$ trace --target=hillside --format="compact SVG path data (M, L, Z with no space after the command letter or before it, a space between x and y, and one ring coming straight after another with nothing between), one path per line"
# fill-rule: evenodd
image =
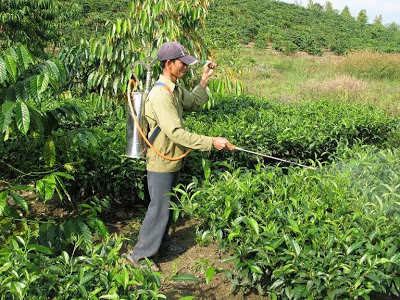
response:
M305 51L311 54L320 54L326 50L341 54L354 50L368 50L391 53L400 51L400 32L396 26L385 27L381 25L368 24L354 19L351 15L333 10L325 11L320 5L310 9L297 5L270 0L250 0L246 1L228 0L217 0L210 8L206 26L210 40L215 41L220 48L234 45L240 42L246 44L254 41L257 47L263 48L270 44L274 49L287 53L293 53L299 51Z
M400 30L398 25L394 23L387 27L381 24L367 24L365 20L357 20L344 10L340 12L331 7L328 9L316 4L310 8L306 8L299 5L285 3L274 0L250 0L246 1L230 0L213 0L209 8L205 25L206 29L200 34L208 40L209 47L214 41L217 48L224 48L241 43L246 44L253 41L258 48L271 46L276 50L289 54L302 51L318 55L325 51L332 51L338 54L344 54L350 51L367 50L389 53L400 53ZM0 48L4 49L13 44L19 42L29 45L29 49L38 53L46 47L50 48L77 45L81 39L99 38L105 35L117 18L126 19L130 17L131 0L116 0L111 2L106 0L95 1L91 0L53 0L45 2L51 3L43 10L40 5L25 1L13 3L14 6L0 6L0 17L3 22L0 33ZM23 26L17 22L23 17L32 20ZM23 9L28 3L31 8L28 13Z

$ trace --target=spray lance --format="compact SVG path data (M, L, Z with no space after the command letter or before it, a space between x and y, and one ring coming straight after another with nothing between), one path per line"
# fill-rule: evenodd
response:
M316 170L316 168L304 165L290 161L279 158L264 154L248 150L235 146L235 150L236 150L260 156L275 160L287 163L298 166L306 168L313 170Z
M176 161L182 159L190 153L191 148L179 157L167 157L152 145L152 143L146 136L142 129L144 125L144 104L150 90L151 80L151 69L157 61L156 59L153 60L149 57L142 61L138 61L133 64L132 69L139 65L141 65L145 67L147 71L146 78L146 85L144 93L137 90L136 80L131 79L128 83L127 90L127 99L129 110L128 109L127 128L127 139L126 156L132 158L144 158L147 149L146 145L154 150L156 154L170 161ZM316 170L316 168L304 165L290 161L268 155L244 149L240 147L234 146L234 150L236 150L251 154L260 156L294 165L313 170ZM203 66L206 64L206 60L199 61ZM133 84L137 92L131 92Z

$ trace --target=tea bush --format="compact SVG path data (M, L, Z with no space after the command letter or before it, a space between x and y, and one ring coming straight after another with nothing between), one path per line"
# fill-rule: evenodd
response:
M118 253L122 246L123 240L117 237L107 239L103 242L92 246L90 250L84 254L78 252L75 247L72 252L63 251L59 254L55 253L49 248L38 244L34 236L30 236L31 232L27 230L24 235L15 236L9 240L9 246L1 249L0 262L2 266L0 273L0 289L1 299L121 299L156 299L167 298L159 291L161 284L161 273L152 271L150 268L136 269L127 264L119 263L120 257ZM77 238L75 246L79 245L81 239Z
M375 147L364 146L346 152L343 159L314 171L290 168L286 176L283 169L257 165L255 170L241 169L213 173L205 166L206 181L194 190L180 188L176 189L182 205L180 213L193 215L202 223L200 235L204 238L214 237L232 255L227 260L233 260L235 271L230 274L233 284L241 288L249 289L256 287L261 294L265 294L274 299L321 299L368 298L372 291L400 296L400 244L399 227L400 169L397 163L400 158L400 151L380 150Z
M359 143L381 145L388 144L397 137L400 120L370 106L350 105L325 101L306 102L298 104L283 104L270 102L266 100L244 96L235 98L222 98L211 111L204 111L200 114L191 115L187 119L187 125L192 131L213 136L226 136L235 144L240 147L278 157L296 161L319 160L331 161L345 149ZM236 161L235 166L250 166L257 163L258 157L241 153L221 152L213 151L208 156L214 161L221 161L226 160L230 162Z

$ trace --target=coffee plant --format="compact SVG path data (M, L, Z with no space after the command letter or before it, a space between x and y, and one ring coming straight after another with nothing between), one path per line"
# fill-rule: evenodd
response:
M399 46L400 32L394 23L394 31L379 24L365 24L356 20L351 16L345 16L333 10L329 11L314 9L272 0L261 1L257 0L243 1L220 0L213 3L206 21L206 34L221 47L225 48L234 46L240 43L247 44L253 41L257 47L264 48L271 46L276 50L289 54L299 51L304 51L313 55L320 55L325 51L332 51L340 55L356 50L367 49L380 52L399 53Z

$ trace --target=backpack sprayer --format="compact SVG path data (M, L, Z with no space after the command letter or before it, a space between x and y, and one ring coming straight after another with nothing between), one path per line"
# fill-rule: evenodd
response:
M132 79L128 81L127 96L128 109L127 124L127 135L126 156L130 158L144 158L146 150L145 143L143 139L140 134L140 130L144 127L144 104L148 94L150 90L151 78L151 67L157 62L151 58L151 57L147 57L144 61L138 61L133 64L131 70L134 75L134 68L139 65L143 65L147 69L146 80L146 84L145 91L140 93L137 89L136 81L138 81L135 76L136 80ZM132 83L133 84L137 92L131 92L131 87Z
M149 138L147 138L148 126L147 120L145 118L145 102L150 91L151 79L151 69L158 60L148 57L141 61L135 62L132 66L132 74L134 74L134 68L139 65L143 66L147 69L146 78L145 91L141 92L137 91L137 87L136 80L133 79L129 80L127 88L127 100L129 109L127 119L127 135L126 156L132 158L145 158L147 149L149 147L158 155L168 160L173 161L181 160L191 152L191 148L179 157L170 157L166 156L153 146L154 141L161 129L156 130ZM133 85L136 90L135 92L131 92L131 85Z
M145 92L139 92L136 84L137 78L129 80L127 88L127 100L129 109L127 119L127 135L126 156L130 158L145 158L146 152L149 146L158 155L168 160L173 161L181 160L191 152L191 148L179 157L168 157L158 151L152 144L159 131L148 138L147 139L148 124L145 118L144 108L145 106L145 102L150 91L151 79L151 69L157 61L156 59L153 60L150 56L141 61L135 62L132 66L132 74L134 74L134 68L139 65L143 66L147 69L146 77ZM236 150L248 153L291 164L309 169L316 170L316 168L304 165L290 161L268 155L248 150L235 146L234 150ZM137 91L132 92L132 84Z

